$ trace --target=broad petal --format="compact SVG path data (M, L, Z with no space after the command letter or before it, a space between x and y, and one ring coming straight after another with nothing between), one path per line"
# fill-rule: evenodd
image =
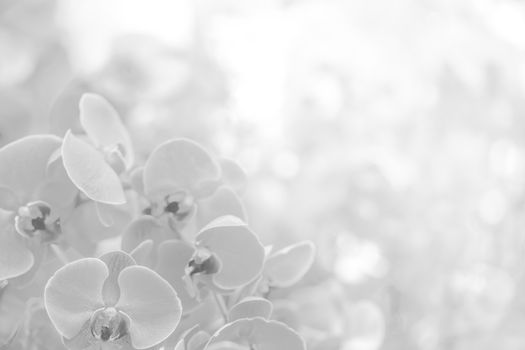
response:
M7 225L3 223L0 230L0 281L16 277L28 272L34 264L34 257L29 248L25 245L24 240L14 229L11 225Z
M62 231L66 238L67 236L67 245L72 248L72 250L78 253L81 257L94 256L97 248L97 244L87 237L86 229L75 225L75 220L68 220L61 225Z
M10 189L6 187L0 187L0 210L12 211L13 212L17 210L21 205L22 203L19 202L17 197L15 193Z
M152 260L151 256L154 249L154 242L149 239L142 242L131 251L130 254L137 263L137 264L148 267L153 267Z
M68 350L134 350L129 341L129 334L115 341L107 342L101 342L97 339L95 339L91 331L90 326L90 322L86 322L79 333L75 337L71 339L63 338L63 341Z
M103 155L90 145L68 131L64 139L62 147L62 156L65 168L71 180L76 186L80 190L89 198L95 201L110 204L122 204L126 202L125 195L119 177L104 159Z
M130 180L132 188L139 194L143 196L144 196L145 192L144 191L144 184L143 175L144 167L138 167L130 171Z
M188 350L186 347L186 343L188 338L193 334L197 332L199 328L198 324L195 325L187 329L178 336L179 339L176 344L173 350Z
M200 227L201 227L217 218L221 216L230 215L236 216L246 222L246 211L238 195L231 189L227 187L220 187L214 194L209 197L201 199L198 204L197 217Z
M58 211L62 212L67 211L73 206L73 203L78 193L78 189L72 182L66 172L61 156L60 157L61 150L57 149L52 157L58 152L56 159L50 159L46 171L47 178L45 182L39 190L37 196L38 199L45 201L50 204L54 211Z
M185 268L192 257L194 252L194 248L184 241L172 240L168 240L159 245L158 252L158 261L156 271L172 285L181 301L184 313L186 314L192 311L199 306L198 300L189 294L182 276L185 276Z
M181 305L176 293L169 283L155 272L143 266L130 266L121 271L119 278L119 282L121 293L120 298L116 306L117 309L121 310L129 316L131 321L129 332L132 345L137 349L144 349L155 345L165 340L176 328L180 320L182 312Z
M304 241L289 246L270 255L265 264L264 273L269 280L270 285L281 288L288 287L298 282L306 273L310 268L314 260L315 254L315 247L313 243L309 241Z
M83 128L86 132L89 138L94 142L97 147L112 146L118 144L122 145L125 154L124 156L127 169L132 165L134 156L132 146L131 139L127 130L123 124L117 112L111 104L104 98L98 94L90 93L84 93L81 98L79 103L80 117L80 121Z
M106 227L110 227L114 225L114 220L112 215L111 210L113 206L111 205L106 204L98 202L95 202L95 207L97 215L98 218L101 224Z
M114 251L102 255L99 259L105 263L108 269L109 274L104 283L102 291L103 300L106 306L114 306L117 302L120 296L120 288L118 284L118 278L121 271L126 267L136 265L135 260L131 256L124 252L120 251Z
M248 283L256 278L261 272L263 267L265 254L264 249L257 236L238 218L231 216L224 216L215 220L200 231L196 238L196 243L197 247L204 247L211 251L220 261L221 265L218 272L214 275L213 280L219 287L227 289L233 289Z
M219 162L220 164L222 176L221 176L224 183L236 191L242 193L246 186L247 180L247 176L244 170L234 161L226 158L222 158Z
M155 245L157 245L166 238L169 232L157 219L151 216L141 216L130 223L125 229L122 238L122 251L130 252L142 242L145 240L149 239L153 241Z
M0 349L11 349L10 344L14 339L14 337L21 323L23 323L24 313L26 307L25 302L28 298L15 287L9 282L6 285L5 282L0 285Z
M229 313L228 317L230 322L240 319L247 318L261 317L265 319L268 319L272 313L273 307L272 303L266 299L257 297L247 297L232 307Z
M96 202L88 201L75 208L67 219L62 222L62 230L68 235L72 235L81 236L91 242L96 243L102 240L115 237L120 234L129 221L130 219L130 214L125 208L117 207L113 207L110 209L112 212L113 226L106 226L101 223L97 213Z
M147 195L154 196L161 194L168 194L178 190L188 191L197 197L205 194L209 195L208 191L211 184L219 181L220 175L220 170L219 166L206 150L196 143L186 139L175 139L163 143L154 150L147 161L144 168L144 190Z
M50 318L57 331L63 336L69 339L73 338L79 333L85 322L89 320L93 312L104 305L102 298L102 290L104 282L108 275L108 269L105 263L98 259L94 258L85 258L70 263L57 270L47 283L44 292L44 302Z
M0 187L9 188L12 192L16 194L20 202L24 203L30 200L35 192L45 180L46 176L46 172L48 160L55 150L60 148L61 139L53 135L33 135L22 138L7 145L0 149Z
M225 325L215 333L207 344L207 348L216 348L214 344L219 344L223 342L231 342L239 344L248 344L260 350L306 350L305 343L296 332L284 324L276 321L268 321L261 318L253 318L251 319L241 319Z
M89 326L89 320L85 322L85 323L80 330L74 337L70 339L66 338L63 338L63 342L68 349L75 350L96 350L95 340Z
M187 342L186 346L186 350L203 350L205 345L206 345L210 338L210 334L202 330L199 330L194 334L190 336Z
M42 264L45 262L48 255L49 248L40 244L36 242L30 242L25 244L26 248L30 251L33 257L33 263L30 269L24 273L18 276L11 279L9 283L17 287L24 287L30 285L35 279L39 275L45 275L41 269Z
M59 94L53 103L51 107L49 118L50 129L53 134L63 137L69 128L76 133L82 133L82 128L78 117L79 113L79 100L83 94L90 89L85 81L75 80L69 83Z

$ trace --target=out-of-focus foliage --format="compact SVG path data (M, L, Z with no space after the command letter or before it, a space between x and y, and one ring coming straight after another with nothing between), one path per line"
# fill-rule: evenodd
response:
M137 164L144 164L157 145L174 138L188 138L201 143L226 175L215 195L199 198L193 226L184 238L195 243L198 231L212 218L233 213L247 221L267 250L268 261L292 243L306 239L316 242L317 250L313 267L297 285L276 290L269 282L253 281L253 287L273 302L272 319L286 323L304 337L310 349L372 350L377 349L522 349L525 302L523 298L525 155L524 91L525 5L517 1L368 0L195 1L92 1L81 4L67 0L0 1L0 146L27 135L52 133L61 138L67 133L89 146L93 145L80 121L79 99L86 91L104 96L115 108L131 135ZM170 275L169 264L180 264L173 252L185 258L193 255L192 245L164 243L166 232L148 219L130 224L127 211L158 207L158 198L135 196L131 190L144 194L143 170L130 173L122 193L129 202L138 201L140 208L112 207L83 190L74 212L64 212L63 228L76 233L59 240L72 261L79 254L95 257L115 247L115 237L123 231L122 248L140 264L153 268L171 284L183 278ZM42 292L26 286L15 294L10 286L0 287L0 332L4 340L11 335L10 320L23 320L19 305ZM53 330L37 301L24 312L37 315L19 331L17 341L29 348L33 332ZM186 349L209 337L195 330L177 334L177 349ZM222 157L236 160L247 171L247 181L226 170ZM183 308L193 309L195 297L177 289ZM58 267L45 265L41 273L39 288ZM198 312L183 321L188 330L202 318ZM260 279L271 279L272 273L290 270L263 268ZM12 197L0 187L0 208ZM49 348L59 348L60 337L49 337ZM117 149L96 158L107 161L110 153L119 161ZM238 290L239 303L252 291ZM228 328L211 337L213 344ZM217 309L212 302L201 313ZM87 224L99 225L89 234ZM180 224L165 219L172 229ZM227 212L216 211L218 202ZM236 201L241 197L247 211Z

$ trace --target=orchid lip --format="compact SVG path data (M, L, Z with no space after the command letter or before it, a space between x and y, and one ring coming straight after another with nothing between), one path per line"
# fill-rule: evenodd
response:
M92 315L90 325L91 333L95 339L105 342L118 340L128 334L128 325L126 319L122 313L113 307L106 307L98 310Z
M15 217L15 223L14 225L17 232L24 237L31 238L39 235L43 242L51 242L55 241L61 235L60 219L52 215L52 211L50 205L43 201L35 201L19 208L18 213Z
M159 200L153 200L150 206L143 210L143 213L147 215L151 215L156 217L160 217L166 214L168 214L172 216L176 219L180 221L184 220L192 211L194 207L194 201L192 196L185 192L181 191L176 193L165 196Z
M192 259L188 263L186 268L186 272L190 277L196 274L212 274L218 272L220 264L217 259L212 253L205 249L201 249L197 250Z

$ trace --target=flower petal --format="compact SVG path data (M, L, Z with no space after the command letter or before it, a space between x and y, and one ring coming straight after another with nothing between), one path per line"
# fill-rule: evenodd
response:
M15 211L20 207L21 203L19 202L17 197L15 193L10 189L6 187L0 187L0 209L1 209L14 212Z
M256 278L260 273L262 269L264 261L264 248L257 237L246 225L243 221L236 217L232 216L223 216L214 220L200 231L195 240L197 248L206 248L216 256L220 261L220 267L218 272L213 275L213 280L219 288L230 289L236 288L248 283Z
M46 274L40 269L48 256L48 247L42 246L37 242L25 242L25 246L31 253L33 258L33 262L31 268L27 271L20 275L11 279L9 283L17 287L24 287L31 284L35 279L35 278Z
M238 195L231 189L227 187L221 187L216 190L214 194L209 197L201 199L198 204L197 217L200 227L201 227L215 219L221 216L232 215L237 217L246 222L246 211Z
M82 328L85 322L89 320L93 312L104 305L102 298L102 290L104 282L108 275L108 268L101 260L94 258L85 258L70 263L57 270L47 283L44 292L44 300L46 309L53 324L59 333L66 338L70 339L76 336Z
M118 279L121 292L120 299L115 307L127 314L131 319L129 332L132 345L137 349L144 349L155 345L165 340L175 329L179 323L182 312L181 305L176 293L169 283L155 272L145 267L136 265L128 267L122 270Z
M228 341L222 341L215 343L211 344L204 349L207 350L246 350L246 348L244 345L238 344Z
M177 342L173 350L188 350L186 347L187 339L193 334L198 331L199 327L200 328L198 324L196 324L191 327L185 330L182 334L178 335L179 340Z
M63 341L66 347L71 350L96 350L93 334L91 332L89 325L89 321L86 322L82 327L78 333L71 339L63 338Z
M223 182L230 187L240 193L244 191L247 181L247 176L244 170L234 161L226 158L222 158L219 162L220 164Z
M196 143L186 139L175 139L163 143L154 150L147 161L144 168L144 190L147 195L151 195L168 194L178 190L187 191L191 192L194 196L198 197L207 193L211 184L218 182L220 175L220 170L219 166L206 150Z
M154 242L149 239L142 242L131 251L130 254L137 263L138 264L143 266L152 267L152 261L151 257L154 246Z
M315 254L315 245L310 241L304 241L289 246L270 255L265 264L264 273L269 280L270 285L281 288L288 287L298 282L306 273L310 268L314 260Z
M125 230L122 237L122 251L130 252L145 240L149 239L153 241L155 245L157 245L166 238L169 232L157 219L151 216L141 216L130 223Z
M120 180L116 173L104 159L103 155L90 145L68 131L65 136L62 147L62 156L65 168L72 182L89 198L96 201L108 204L124 204L126 200Z
M63 137L69 128L76 133L82 132L82 128L78 117L79 113L79 109L78 102L83 93L89 90L87 82L79 80L73 80L59 93L51 107L49 118L50 129L53 134Z
M196 238L196 245L198 248L203 247L211 251L220 261L221 265L218 272L213 277L214 282L220 287L227 289L233 289L248 283L256 278L260 273L263 267L265 253L264 248L255 234L238 218L231 216L224 216L215 220L200 231Z
M125 226L127 225L130 219L130 214L125 207L115 206L111 208L112 214L112 218L114 222L112 226L105 226L101 223L97 213L96 203L92 201L88 201L75 208L67 219L62 222L62 230L68 235L68 239L72 242L79 238L81 244L86 238L89 242L96 243L102 240L114 237L120 234ZM82 250L86 247L75 246L75 248Z
M273 307L272 303L266 299L257 297L249 297L244 299L232 307L229 313L228 317L231 322L239 319L246 318L262 317L263 318L268 319L272 313Z
M206 348L216 348L214 344L219 344L223 342L233 342L239 344L249 344L255 347L259 350L306 350L305 343L296 332L284 324L276 321L268 321L261 318L254 318L250 319L241 319L225 325L214 334L208 343Z
M0 149L0 187L9 188L12 192L16 194L20 201L24 203L30 200L35 192L43 182L46 177L46 172L48 160L55 150L59 148L61 139L53 135L33 135L22 138L7 145Z
M45 182L39 190L36 198L44 201L50 204L54 211L58 211L62 212L73 206L73 203L78 193L78 189L72 182L66 172L61 156L60 157L61 150L57 149L52 156L58 153L57 159L50 159L47 166L46 173L47 177Z
M129 175L132 188L139 194L143 196L145 194L144 191L144 184L143 175L144 167L138 167L130 171L130 175Z
M24 243L24 238L17 233L12 226L1 223L0 228L0 253L0 281L7 279L16 277L28 272L34 264L34 257L30 250Z
M25 304L28 298L25 292L12 285L10 281L3 281L0 285L0 349L10 349L9 345L20 326L23 323L26 306Z
M120 296L120 288L118 284L118 278L121 271L126 267L136 265L136 263L132 257L126 253L121 251L114 251L102 255L99 259L105 263L108 269L109 274L104 283L102 291L103 300L106 306L112 306L116 304Z
M210 338L210 334L202 330L199 330L194 334L190 336L187 342L186 346L186 350L202 350Z
M126 166L128 168L132 165L134 156L132 146L131 139L127 130L123 124L117 112L111 104L104 98L98 94L90 93L84 93L81 98L79 103L80 117L80 121L83 128L86 132L89 138L94 142L97 147L111 146L119 144L123 147Z
M181 301L184 313L188 313L194 310L199 304L198 300L189 294L184 281L185 269L194 252L194 248L184 241L173 240L169 240L160 244L158 250L158 262L155 270L172 285Z

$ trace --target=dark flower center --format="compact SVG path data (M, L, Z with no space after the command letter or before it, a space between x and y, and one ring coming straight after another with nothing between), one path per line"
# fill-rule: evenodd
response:
M192 211L194 206L193 200L191 196L184 192L179 192L174 194L165 196L161 199L157 201L153 201L150 206L143 210L143 214L147 215L151 215L156 217L160 217L166 214L178 221L182 221L187 218Z
M103 309L97 310L93 315L91 319L91 333L95 338L104 342L117 340L125 336L128 330L128 326L124 316L113 307L109 307Z
M215 273L219 271L219 263L217 259L209 251L202 250L195 253L194 257L189 261L186 268L186 272L190 277L196 274L211 274Z
M165 211L167 212L176 215L179 210L179 203L177 202L171 202L165 207Z
M45 202L39 201L29 203L25 206L19 208L18 214L15 218L15 228L18 233L26 237L31 238L39 236L43 242L54 242L60 235L61 231L59 217L52 217L51 207Z
M42 231L46 229L46 227L45 218L41 217L39 217L31 220L32 225L35 231L42 230Z

